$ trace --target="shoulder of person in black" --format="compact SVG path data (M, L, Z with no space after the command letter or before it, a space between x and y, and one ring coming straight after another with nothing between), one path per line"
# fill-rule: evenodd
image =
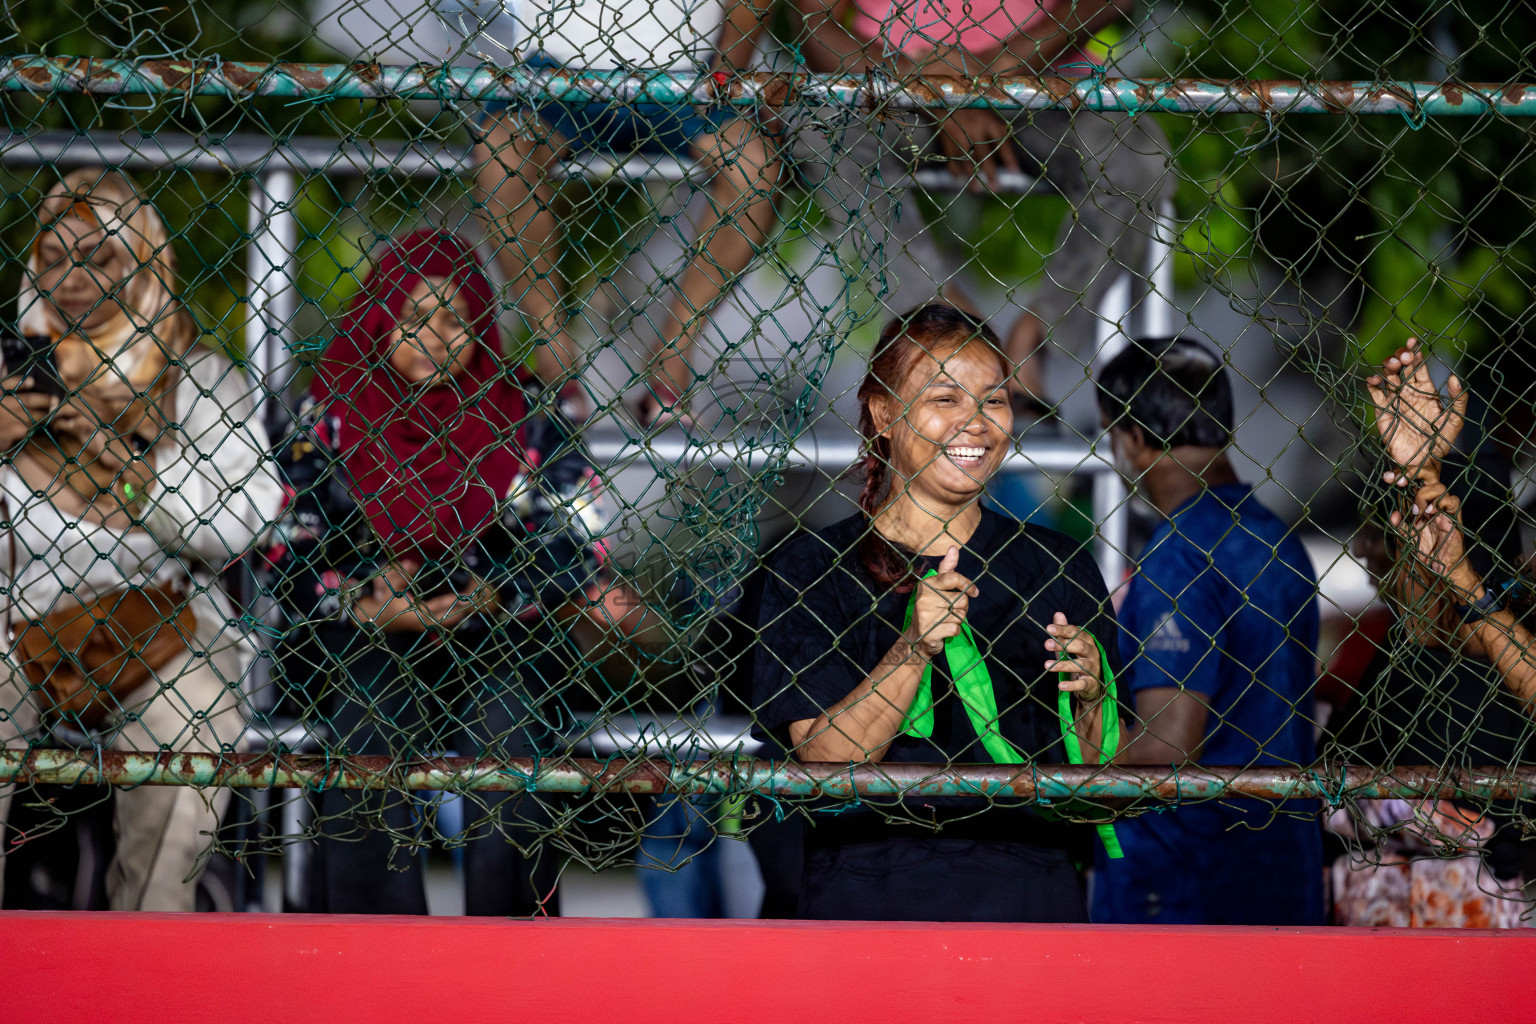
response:
M912 595L882 590L863 568L857 548L869 525L861 513L818 532L797 535L766 559L761 582L758 643L753 659L751 691L758 735L779 751L789 749L788 724L816 716L859 686L899 636ZM1001 732L1024 757L1046 764L1066 761L1058 717L1057 676L1046 673L1045 626L1059 610L1075 625L1086 626L1102 643L1114 669L1119 670L1118 630L1098 568L1082 544L1059 533L984 509L978 529L962 551L957 570L974 581L980 593L971 603L968 619L988 667L999 706ZM933 662L934 727L931 738L902 734L889 747L883 763L992 763L960 701L955 697L944 656ZM982 807L961 797L908 800L899 813L929 830L936 819L970 818ZM919 577L938 566L939 558L916 556L912 562ZM954 827L991 829L987 821L965 826Z

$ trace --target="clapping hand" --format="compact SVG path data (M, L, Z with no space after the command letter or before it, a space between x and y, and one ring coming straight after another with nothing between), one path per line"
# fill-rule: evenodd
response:
M1402 471L1388 471L1384 478L1387 483L1405 487L1427 470L1434 470L1450 450L1463 426L1469 396L1455 375L1448 381L1449 402L1445 401L1431 379L1425 358L1416 339L1410 339L1405 346L1384 362L1381 373L1372 376L1365 381L1376 412L1377 427L1388 453Z
M959 549L951 545L941 561L936 574L920 581L913 608L912 620L905 635L914 652L929 660L942 652L945 640L961 633L968 611L969 600L980 592L970 579L957 572Z
M1460 500L1438 481L1422 486L1415 494L1408 513L1393 512L1390 521L1424 569L1436 577L1464 590L1474 589L1479 582L1466 559L1465 544L1459 518Z
M1045 643L1045 649L1056 656L1044 662L1047 671L1067 675L1058 685L1060 690L1072 693L1085 704L1096 703L1104 695L1103 666L1097 642L1087 630L1070 624L1067 616L1061 612L1056 612L1046 630L1050 637Z

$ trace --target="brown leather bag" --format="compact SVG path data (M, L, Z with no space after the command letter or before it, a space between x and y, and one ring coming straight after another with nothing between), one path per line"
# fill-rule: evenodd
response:
M109 713L122 709L122 700L149 680L154 672L189 650L188 640L197 628L197 617L178 587L164 586L117 589L89 601L61 608L21 628L15 640L16 655L36 692L45 715L72 718L89 727L98 726Z

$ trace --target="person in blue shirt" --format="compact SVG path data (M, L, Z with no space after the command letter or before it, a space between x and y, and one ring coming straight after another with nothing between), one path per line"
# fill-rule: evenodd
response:
M1319 623L1316 577L1303 546L1291 528L1261 503L1238 477L1226 453L1233 425L1233 395L1221 357L1198 341L1176 338L1134 342L1105 366L1098 382L1098 401L1118 469L1165 518L1147 544L1121 609L1123 678L1139 722L1115 757L1116 764L1239 766L1312 764L1315 756L1313 694ZM1098 858L1091 909L1094 922L1289 925L1323 924L1321 833L1314 803L1235 799L1185 804L1117 823L1124 859Z

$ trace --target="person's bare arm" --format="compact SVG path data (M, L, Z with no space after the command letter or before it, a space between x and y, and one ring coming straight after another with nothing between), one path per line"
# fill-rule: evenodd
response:
M417 597L411 588L411 578L419 567L413 564L388 566L357 588L359 592L344 603L346 614L355 624L374 626L387 632L418 632L450 630L472 614L491 611L496 603L495 593L482 581L475 579L470 593L449 593L427 598Z
M1391 520L1424 572L1441 581L1451 604L1469 607L1484 599L1488 592L1483 580L1466 557L1464 536L1459 519L1460 502L1440 481L1435 463L1425 469L1420 478L1428 481L1416 491L1409 511L1392 513ZM1480 646L1508 689L1525 703L1527 712L1536 717L1536 638L1507 607L1470 622L1463 621L1455 627L1460 640Z
M31 389L33 381L11 377L0 384L0 453L8 452L30 436L33 430L45 422L58 407L59 399L55 396Z
M1536 637L1506 609L1491 614L1476 622L1462 625L1459 630L1464 638L1474 638L1482 645L1507 689L1523 702L1527 713L1536 718ZM1469 592L1471 601L1479 600L1486 591L1480 585Z
M1202 752L1210 708L1199 693L1176 687L1151 687L1138 692L1135 701L1137 724L1126 730L1113 763L1125 765L1163 765L1191 763L1197 761Z
M1122 15L1129 9L1129 0L1086 0L1067 4L1007 39L995 53L980 56L956 46L940 47L912 64L905 73L975 76L1040 74L1065 52L1080 45L1099 28ZM954 175L978 190L995 187L998 170L1018 172L1023 168L1010 138L1011 128L1001 113L986 108L954 109L939 123L937 145Z
M714 63L717 70L740 71L749 66L768 17L772 10L771 0L739 0L730 7L716 46L718 56Z
M931 658L904 637L894 644L867 678L841 701L816 718L789 723L789 732L798 760L810 762L880 762L898 733Z
M988 52L969 51L957 45L940 46L916 58L904 57L907 66L899 69L908 74L979 76L1041 74L1064 53L1081 46L1097 31L1106 25L1127 15L1131 8L1131 0L1080 0L1062 5L999 41L996 49Z
M969 579L955 571L960 551L952 546L942 560L937 574L919 582L910 625L885 654L872 672L849 694L815 718L790 723L789 731L795 754L800 761L879 762L899 732L929 662L943 650L944 640L959 634L968 610L968 602L978 591Z

